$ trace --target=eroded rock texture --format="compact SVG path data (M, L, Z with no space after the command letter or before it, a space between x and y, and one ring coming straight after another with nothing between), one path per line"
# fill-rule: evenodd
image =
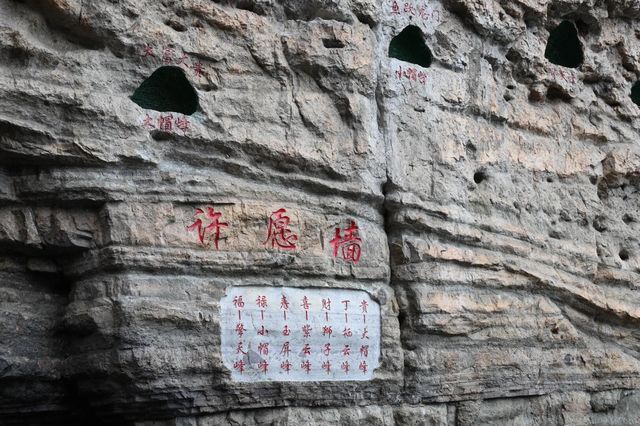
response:
M640 142L640 110L631 97L632 86L640 77L640 5L636 0L456 0L399 2L376 0L93 0L0 0L0 423L183 425L256 424L503 425L635 425L640 423ZM234 383L220 359L219 301L229 285L360 288L379 300L382 311L382 360L373 382ZM142 82L163 65L180 68L198 96L195 114L144 109L130 99ZM583 50L583 63L575 69L554 65L545 56L547 38L562 21L571 22ZM427 69L389 57L390 41L410 24L419 28L434 59ZM273 250L263 244L268 213L286 207L301 241L296 251ZM229 224L217 250L203 246L188 228L198 207L214 206ZM336 225L356 219L364 240L358 265L333 257L328 243ZM156 98L140 102L164 108Z

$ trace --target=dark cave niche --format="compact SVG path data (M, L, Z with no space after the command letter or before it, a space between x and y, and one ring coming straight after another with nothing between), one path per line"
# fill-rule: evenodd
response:
M388 53L389 57L395 58L400 60L418 65L426 68L430 66L432 62L432 54L425 41L423 33L417 26L409 25L391 40Z
M154 71L135 91L131 98L131 100L141 107L147 109L163 112L175 112L187 115L191 115L198 109L199 103L196 91L188 80L184 72L181 68L174 66L163 66Z
M582 63L584 59L583 47L578 37L578 33L575 25L569 21L562 21L556 28L551 31L545 51L545 57L552 63L569 68L578 68Z
M632 87L630 96L632 100L636 105L640 106L640 81L637 81Z

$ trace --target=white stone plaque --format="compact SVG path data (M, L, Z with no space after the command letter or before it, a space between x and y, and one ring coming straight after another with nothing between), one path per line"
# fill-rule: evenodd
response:
M365 291L355 290L250 286L235 286L229 288L221 301L221 348L224 365L231 370L233 379L242 382L271 381L356 381L371 380L380 358L380 307Z

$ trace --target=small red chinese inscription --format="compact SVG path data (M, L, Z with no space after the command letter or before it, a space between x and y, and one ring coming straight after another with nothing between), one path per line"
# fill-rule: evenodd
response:
M187 70L193 72L194 75L199 78L206 74L206 68L200 59L190 59L186 52L177 52L175 46L169 46L159 47L147 44L148 45L143 46L139 54L148 61L160 65L171 65L183 67ZM156 55L156 51L161 53L157 54Z
M436 25L438 25L443 22L441 11L430 9L423 3L417 2L416 1L408 2L393 0L389 0L390 6L390 14L398 16L403 15L412 18L418 18L426 22L430 22Z
M427 81L427 74L425 71L419 70L413 67L404 67L399 65L397 70L395 72L396 79L400 80L405 79L414 82L418 82L423 85L425 85Z
M172 114L158 114L155 118L147 112L142 119L142 127L148 130L155 129L167 133L171 133L176 132L176 128L184 134L188 132L191 124L188 118L181 116L175 116Z

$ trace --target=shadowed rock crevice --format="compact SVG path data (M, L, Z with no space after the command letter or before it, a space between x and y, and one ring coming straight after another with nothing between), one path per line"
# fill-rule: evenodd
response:
M196 91L186 77L184 72L181 68L173 66L163 66L157 70L139 86L131 97L131 100L143 108L150 109L162 112L176 112L188 115L194 114L198 107L198 97Z
M571 21L562 21L556 28L551 31L545 52L545 57L554 64L569 68L577 68L582 64L584 57L582 45L578 37L576 26Z
M410 25L405 28L396 36L391 41L388 52L389 57L394 58L421 66L426 68L431 66L432 60L432 54L425 41L422 31L416 26Z
M632 100L636 105L640 106L640 81L637 81L632 87L630 96Z

